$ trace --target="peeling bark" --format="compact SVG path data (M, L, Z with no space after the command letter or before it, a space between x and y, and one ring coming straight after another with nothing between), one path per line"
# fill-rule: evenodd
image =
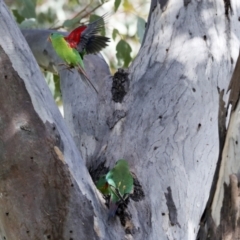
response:
M230 89L230 94L228 102L228 106L229 108L231 103L232 107L231 110L233 111L235 110L239 99L240 91L240 56L239 54L235 69L230 82L228 89L228 92Z
M205 218L203 222L197 238L202 240L209 239L224 239L222 240L234 239L234 240L239 238L240 230L239 203L240 203L239 194L239 168L240 170L239 161L239 149L238 145L239 139L239 100L238 102L239 95L238 90L239 62L239 58L238 58L233 75L231 79L230 88L231 89L229 101L232 104L230 122L227 131L224 147L220 157L218 176L216 184L211 195L213 201L209 204Z

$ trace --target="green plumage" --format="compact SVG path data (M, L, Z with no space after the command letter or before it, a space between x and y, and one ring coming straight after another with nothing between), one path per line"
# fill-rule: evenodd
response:
M77 67L80 73L82 73L96 92L97 94L98 92L88 77L84 70L84 65L83 60L80 54L75 48L71 48L68 43L64 38L64 36L58 33L52 33L49 38L50 38L52 45L58 56L63 60L69 65L69 68Z
M133 178L129 170L128 162L126 160L120 159L122 160L118 160L116 164L112 170L111 170L105 175L100 178L96 185L99 190L105 195L110 195L109 212L109 217L113 217L118 207L119 203L123 202L127 198L129 194L133 192Z
M72 67L81 66L84 70L84 66L83 61L79 53L76 49L70 47L66 40L65 40L63 35L56 33L54 33L50 35L50 40L51 38L52 45L59 57Z
M109 195L110 194L108 182L106 180L106 175L102 175L104 176L101 176L96 184L97 189L103 194L105 195Z
M110 171L108 173L106 176L106 179L108 183L112 188L113 189L117 189L119 192L122 198L123 198L125 194L128 194L132 192L133 188L133 178L129 170L128 162L125 160L122 159L118 161L117 162L114 168ZM120 200L119 198L116 200Z

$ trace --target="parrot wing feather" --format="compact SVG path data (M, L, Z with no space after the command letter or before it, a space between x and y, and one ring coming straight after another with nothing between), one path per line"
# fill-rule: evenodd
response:
M81 33L81 39L78 43L78 44L76 48L79 52L86 50L87 55L88 54L90 54L98 52L107 46L109 41L110 41L110 38L104 36L96 35L97 33L101 31L104 26L105 22L106 21L104 21L107 15L108 14L104 14L104 15L95 21L87 25L87 26Z
M87 54L92 54L96 53L100 51L104 48L108 46L108 42L111 40L107 37L103 36L98 36L98 35L96 36L92 36L88 38L86 37L82 37L81 40L80 44L78 45L76 49L80 52L84 51L85 49Z

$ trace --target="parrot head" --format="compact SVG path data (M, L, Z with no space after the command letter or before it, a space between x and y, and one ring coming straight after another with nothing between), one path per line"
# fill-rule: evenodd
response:
M106 175L104 175L100 177L96 184L97 189L104 195L108 195L109 193L109 185L107 181L106 180Z
M58 33L51 33L48 37L47 41L48 40L49 42L53 42L51 41L57 38L62 37L62 35Z
M52 42L51 36L54 34L52 33L48 36L47 41Z

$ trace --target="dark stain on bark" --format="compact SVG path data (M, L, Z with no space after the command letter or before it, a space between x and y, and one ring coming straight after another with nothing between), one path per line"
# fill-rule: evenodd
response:
M134 190L133 194L130 194L130 197L132 200L137 202L143 200L143 199L145 196L144 192L139 180L138 179L136 175L132 172L131 173L133 177L134 183Z
M165 11L167 7L167 3L168 5L169 0L159 0L159 3L162 11Z
M157 7L158 1L159 0L152 0L151 3L150 9L150 13L152 13L155 9Z
M224 196L221 211L221 219L220 224L217 228L217 238L219 239L220 237L230 233L231 232L235 232L237 226L239 228L240 226L237 220L237 218L238 206L234 207L236 199L238 203L238 191L237 183L235 187L232 181L231 183L231 180L229 185L228 186L225 182L224 185ZM235 198L233 191L237 192L237 196ZM235 239L234 237L231 239Z
M147 22L146 23L145 30L141 46L143 46L144 43L147 35L148 30L150 25L152 12L154 11L157 6L158 2L158 0L152 0L151 3L150 9Z
M64 160L63 150L63 144L57 129L55 125L48 123L44 124L35 111L30 97L26 89L24 82L13 67L10 60L0 46L0 157L0 191L1 195L0 200L0 237L7 239L60 239L78 238L79 231L70 235L69 228L81 229L82 236L90 236L90 240L96 237L93 230L91 234L87 229L92 229L93 224L92 207L91 203L81 193L72 177L68 167ZM82 219L86 220L82 226ZM80 198L82 202L75 200Z
M215 239L213 240L232 239L238 239L239 237L240 222L239 213L239 186L238 188L239 181L236 175L232 174L230 177L230 184L228 185L224 182L223 187L224 191L222 205L220 215L220 223L217 227L211 215L210 214L208 218L204 225L205 226L201 226L201 231L198 233L197 240L208 240Z
M118 71L114 74L113 78L112 89L111 88L112 95L112 99L114 102L118 102L120 103L123 101L124 97L128 91L129 87L129 79L128 77L129 73L123 69L118 69Z
M201 224L200 227L201 230L199 230L196 240L211 240L216 238L214 238L216 231L216 227L211 215L210 215L206 221L205 224Z
M232 107L231 111L235 111L237 104L239 100L240 92L240 51L238 57L233 74L228 88L228 91L230 91L230 94L228 104L228 108L231 103Z
M114 127L118 122L119 121L126 116L126 112L123 110L115 110L112 116L108 117L107 121L107 125L108 125L110 129L113 129Z
M109 167L105 167L106 159L97 159L96 163L97 162L101 162L97 167L93 166L89 167L89 172L91 176L94 183L98 183L97 182L101 176L102 176L108 173L109 169Z
M187 7L187 5L192 1L190 0L184 0L184 6Z
M200 124L202 123L198 123L197 130L198 132L200 130L202 125Z
M181 227L179 223L178 222L177 210L174 202L172 196L172 192L170 187L168 187L167 190L169 192L165 193L166 203L168 208L169 214L169 216L170 222L172 226L177 225L180 227Z
M56 123L51 123L47 121L45 124L45 126L49 134L51 135L55 142L55 145L59 147L58 148L62 151L60 152L64 152L64 146L59 132L55 124Z
M220 90L218 87L219 98L219 102L218 119L218 127L219 139L219 143L220 151L222 152L224 146L226 135L226 123L227 109L225 107L225 103L223 99L224 95L224 90Z
M129 202L129 198L125 199L126 205L122 204L119 205L117 210L116 215L119 216L120 221L122 226L124 227L126 235L127 234L129 234L134 235L136 232L136 228L133 223L131 219L132 219L131 213L128 211L126 206Z
M210 192L209 198L202 216L201 218L199 231L198 234L197 239L209 239L207 236L212 236L212 234L214 234L216 226L213 224L213 220L211 214L211 207L216 189L219 176L220 166L221 168L222 154L223 148L225 143L226 133L226 129L225 125L226 121L226 113L227 109L225 107L225 103L223 99L224 92L225 91L218 88L219 96L219 101L218 122L219 144L219 154L216 169L214 175ZM205 238L203 237L205 236L207 237Z
M228 19L229 19L229 14L233 12L232 11L231 0L223 0L225 9L225 14Z
M127 208L130 199L131 199L136 202L143 200L145 196L144 192L140 183L136 175L132 172L131 172L134 182L134 189L133 193L129 195L129 196L125 201L125 203L120 202L120 203L117 210L116 215L119 216L120 221L122 225L125 229L125 233L128 234L134 235L136 233L136 229L132 221L131 222L132 217L130 212Z

